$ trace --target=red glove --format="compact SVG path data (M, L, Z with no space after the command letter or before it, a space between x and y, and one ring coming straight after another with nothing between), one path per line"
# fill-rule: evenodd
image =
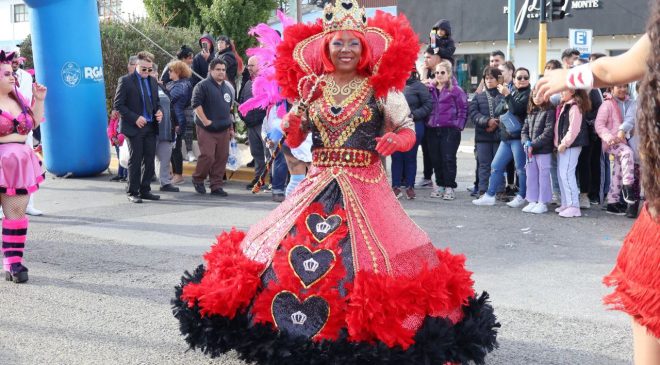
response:
M305 140L307 136L301 128L302 122L301 117L294 113L290 112L283 117L282 123L282 129L286 136L286 142L289 147L295 148L301 145Z
M407 152L416 144L416 137L415 132L410 129L406 128L396 133L389 132L382 136L376 138L377 143L376 150L379 153L384 156L388 156L395 152Z

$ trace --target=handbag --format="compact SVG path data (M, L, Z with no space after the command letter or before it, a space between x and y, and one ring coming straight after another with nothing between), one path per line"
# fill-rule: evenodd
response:
M119 148L119 164L121 167L128 168L128 164L130 156L130 153L128 145L129 141L126 138L124 142Z
M514 114L508 111L504 114L499 116L499 119L505 130L509 134L516 134L521 132L522 125L518 119Z

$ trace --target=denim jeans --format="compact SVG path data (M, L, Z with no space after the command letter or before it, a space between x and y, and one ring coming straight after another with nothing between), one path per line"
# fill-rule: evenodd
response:
M271 174L272 194L284 194L285 192L286 182L288 174L288 170L285 157L283 151L280 151L273 162Z
M120 165L118 167L118 171L117 175L121 177L126 178L127 176L127 169L124 167ZM119 146L115 146L115 149L118 161L120 159L120 155Z
M518 195L525 198L526 194L526 173L525 169L526 157L521 140L510 140L506 141L501 141L499 147L491 165L491 172L487 194L491 196L496 195L497 191L504 181L504 174L509 163L513 158L520 183L520 186Z
M418 147L422 142L425 132L424 122L415 122L416 143L412 149L407 152L394 152L391 157L392 160L391 165L392 187L398 187L402 186L401 183L405 172L405 185L407 188L414 187L414 183L417 170L417 157Z

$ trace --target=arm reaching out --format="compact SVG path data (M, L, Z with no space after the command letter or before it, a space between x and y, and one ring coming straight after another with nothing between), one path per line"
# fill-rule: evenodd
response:
M547 101L551 95L569 89L589 89L593 87L604 87L627 83L641 79L646 71L646 63L652 48L648 35L644 35L630 50L618 56L601 58L591 63L569 70L549 70L537 84L537 91ZM569 82L572 74L575 82Z

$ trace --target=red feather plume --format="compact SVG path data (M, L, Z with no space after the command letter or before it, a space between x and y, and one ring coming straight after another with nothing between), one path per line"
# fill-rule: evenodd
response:
M277 57L275 61L276 77L277 81L281 88L281 95L291 100L299 99L298 90L298 80L307 75L293 57L293 51L297 44L306 39L323 31L320 20L314 24L307 24L301 23L290 26L285 29L283 40L277 47Z
M382 29L392 37L392 42L383 55L377 72L370 79L371 84L374 88L376 97L382 98L387 96L388 92L393 89L398 91L402 91L418 56L419 50L419 40L408 20L403 14L396 16L380 11L377 11L374 17L368 20L368 26Z

